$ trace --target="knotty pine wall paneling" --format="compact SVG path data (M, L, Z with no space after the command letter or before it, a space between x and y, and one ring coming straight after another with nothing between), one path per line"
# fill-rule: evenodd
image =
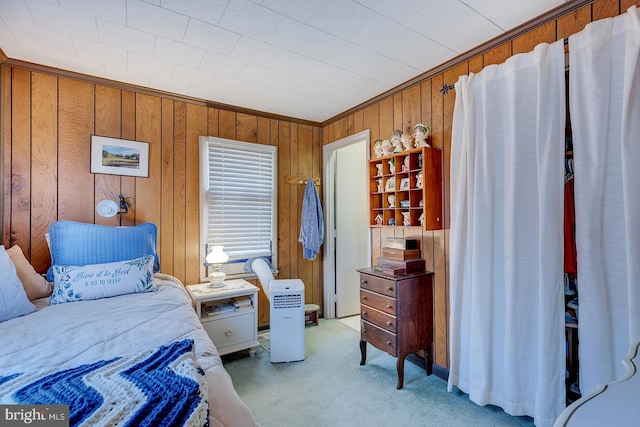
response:
M420 237L422 241L422 253L428 268L435 272L434 302L434 343L433 347L434 361L437 365L448 368L449 364L448 344L449 288L449 273L450 189L451 132L455 99L455 89L444 95L439 90L444 84L453 85L461 75L479 72L488 65L502 63L514 54L529 52L540 42L552 43L582 30L589 22L623 13L632 5L640 5L639 0L598 0L571 13L542 24L497 46L493 46L469 59L453 65L443 71L427 76L416 84L397 90L347 113L352 118L363 116L363 127L371 130L371 141L389 138L394 128L409 132L418 121L430 126L431 146L443 149L443 230L424 231L419 227L388 227L371 229L372 253L372 265L381 254L381 249L387 237ZM327 144L349 135L339 131L344 118L323 123L324 138L322 143ZM372 147L371 156L375 156Z
M39 272L45 272L51 263L44 236L53 220L70 220L114 226L154 222L158 228L158 246L162 272L175 276L185 284L199 282L199 255L204 248L199 241L199 185L198 136L207 135L278 146L278 235L280 278L300 278L305 282L306 302L322 305L322 253L313 261L304 260L298 238L304 186L284 184L287 175L320 178L322 169L322 129L318 126L210 106L202 102L167 95L130 86L59 73L39 66L35 69L28 64L4 64L0 65L2 161L3 186L2 243L8 247L18 243ZM150 165L148 178L90 173L90 139L95 135L149 142ZM120 193L133 202L128 214L111 218L102 218L95 213L95 205L102 199L117 200ZM258 310L259 325L269 323L269 303L261 291Z
M56 187L57 165L49 160L56 157L56 137L58 132L57 111L58 96L56 77L39 73L32 73L31 79L32 89L32 106L38 110L32 116L31 143L31 234L30 238L31 256L39 262L34 266L41 270L48 268L48 247L44 237L48 230L48 224L55 220L55 212L48 207L55 205L57 196Z
M102 136L116 138L121 138L122 100L121 91L113 88L97 85L95 88L95 134ZM95 184L95 200L98 202L105 199L117 201L120 193L120 176L104 174L97 174L94 176ZM96 224L111 226L119 226L119 219L118 215L108 218L104 218L96 214L94 216Z

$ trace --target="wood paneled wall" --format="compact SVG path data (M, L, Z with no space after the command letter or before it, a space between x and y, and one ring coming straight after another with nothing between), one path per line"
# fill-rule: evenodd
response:
M95 213L95 206L102 199L118 200L119 193L136 200L130 212L121 219L123 226L151 222L158 226L161 271L175 276L185 284L197 283L199 279L199 254L203 247L199 241L198 136L205 135L278 146L278 248L279 278L300 278L305 282L306 302L322 305L322 256L311 262L303 259L298 238L304 186L285 184L285 176L321 177L322 158L321 128L317 126L207 106L203 103L171 97L130 87L92 81L80 76L76 78L39 67L4 63L0 68L3 191L2 242L5 246L19 245L39 272L45 272L51 262L44 235L55 220L69 220L115 226L120 224L120 217L102 218ZM90 138L91 134L149 142L149 178L140 178L90 173ZM268 324L269 304L260 292L259 307L259 324Z
M449 209L450 191L449 187L452 119L455 99L455 90L445 95L439 91L444 84L453 85L461 75L480 72L484 66L501 63L513 55L531 51L538 44L544 42L550 43L567 37L583 29L589 22L624 13L631 5L640 5L640 0L599 0L568 15L553 20L510 41L479 54L475 57L427 78L407 88L400 90L350 113L323 126L323 143L327 144L369 128L372 140L389 138L395 128L412 133L414 124L421 123L429 125L432 146L442 149L443 163L443 204L444 230L424 231L419 227L388 227L371 229L372 246L372 264L381 254L381 249L387 237L419 237L422 241L422 252L428 269L435 272L434 307L434 363L449 368L448 340L449 310L449 243L450 215ZM372 150L371 157L376 157Z

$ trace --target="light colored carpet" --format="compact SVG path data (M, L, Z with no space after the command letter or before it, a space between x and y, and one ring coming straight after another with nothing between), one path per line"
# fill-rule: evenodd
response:
M360 315L355 315L353 316L336 319L337 320L359 332L360 330Z
M223 356L223 361L240 396L251 410L258 423L263 427L388 426L392 427L411 426L534 426L530 417L514 417L493 406L481 407L470 401L467 395L456 389L451 393L446 391L446 381L434 375L426 376L425 371L412 363L405 362L404 389L396 390L396 359L368 345L366 365L360 367L359 332L342 321L321 319L319 326L308 325L305 330L305 361L272 365L266 348L259 348L255 357L249 357L247 351ZM261 332L261 341L268 350L268 333Z

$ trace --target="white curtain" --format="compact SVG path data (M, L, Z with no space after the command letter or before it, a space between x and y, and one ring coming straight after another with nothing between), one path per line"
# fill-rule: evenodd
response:
M561 41L551 45L541 44L532 52L511 57L505 64L488 66L479 73L461 77L455 85L456 95L453 123L451 157L450 339L450 361L449 390L456 386L479 405L492 404L502 407L508 414L533 416L538 426L551 425L565 406L565 356L563 274L563 221L565 101L564 53Z
M575 191L577 267L578 271L580 387L583 395L592 391L597 386L621 377L626 372L621 362L627 355L631 343L640 337L640 40L640 15L634 5L626 13L614 18L595 21L569 39L570 63L570 107L573 136Z

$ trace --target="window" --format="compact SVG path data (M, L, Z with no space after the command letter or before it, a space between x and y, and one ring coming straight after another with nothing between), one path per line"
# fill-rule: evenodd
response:
M243 142L213 137L200 137L200 224L202 248L201 253L201 265L204 264L205 248L215 245L222 245L229 256L229 262L223 266L223 271L229 275L245 273L243 264L250 258L263 256L269 257L275 266L277 223L276 183L277 147ZM205 278L205 270L203 265L201 275Z

